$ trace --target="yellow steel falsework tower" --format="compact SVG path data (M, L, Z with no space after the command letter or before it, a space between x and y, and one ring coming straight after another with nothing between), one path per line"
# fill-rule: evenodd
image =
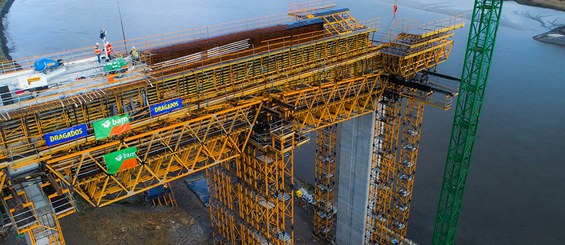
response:
M271 37L272 33L235 40L178 57L172 52L163 55L156 44L138 45L148 59L142 64L143 72L117 83L105 84L93 90L59 99L47 97L33 105L26 105L20 110L5 110L0 121L0 182L3 204L19 233L31 232L37 238L58 236L63 241L57 219L76 211L71 193L76 193L93 206L102 207L203 170L206 174L210 193L210 213L215 244L249 243L293 244L294 240L294 149L308 142L307 133L316 131L316 163L314 234L328 240L334 239L336 219L335 194L338 174L336 170L339 123L376 112L371 167L365 241L369 243L386 243L405 239L407 222L410 206L424 104L430 104L449 109L449 95L421 78L423 70L431 69L447 59L450 51L452 31L462 25L458 22L442 22L437 25L429 24L424 33L401 32L385 43L374 43L370 35L378 30L376 22L361 22L352 17L348 9L325 10L333 4L321 0L315 7L301 7L290 13L300 21L279 32L290 33L293 28L304 28L290 36ZM95 139L91 125L93 121L124 115L130 116L131 128L126 133L102 139ZM136 146L138 165L113 173L108 172L103 155ZM64 128L85 123L88 133L85 138L53 146L46 145L42 135ZM11 177L25 179L29 176L10 175L7 168L22 168L37 165L36 187L19 186ZM183 99L182 107L163 116L151 116L150 107L174 99ZM39 198L53 206L53 219L44 219ZM42 227L50 227L59 233L41 237ZM30 221L22 223L22 214ZM185 40L190 43L198 39Z
M338 125L334 124L324 128L316 130L316 149L314 195L315 204L314 205L314 234L317 236L329 241L334 239L336 216L337 211L335 204L336 175L338 142Z

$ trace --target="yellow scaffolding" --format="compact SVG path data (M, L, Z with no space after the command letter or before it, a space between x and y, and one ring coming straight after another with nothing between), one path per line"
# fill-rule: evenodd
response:
M209 183L210 199L210 208L212 223L215 229L214 234L214 242L218 244L231 244L235 243L254 244L264 243L275 244L292 244L294 240L293 215L294 217L293 192L291 188L293 184L294 146L298 144L291 124L280 124L276 122L263 125L266 130L251 137L250 144L246 149L245 153L230 163L218 165L206 171ZM222 222L226 220L236 220L238 224Z
M260 100L252 102L164 127L127 137L70 154L58 156L46 161L46 167L66 184L74 187L74 191L79 194L94 206L104 206L163 184L236 157L241 153L250 135L262 103ZM136 166L114 174L109 174L102 159L104 154L127 148L132 146L137 146L137 159L140 164Z
M420 144L420 139L424 109L424 104L413 99L405 99L404 108L401 120L402 128L400 135L399 162L397 169L395 181L395 188L393 202L391 208L394 236L397 241L402 241L406 236L412 198L418 153Z
M369 192L369 205L367 213L366 229L367 233L365 239L365 243L370 244L386 244L389 239L390 234L389 230L392 222L392 214L390 211L393 204L393 196L394 180L397 164L397 152L399 141L401 109L401 104L400 97L393 93L385 93L380 102L378 108L375 118L375 129L374 137Z
M314 204L314 234L326 241L332 241L335 236L335 223L337 210L335 206L335 193L334 187L336 183L337 149L338 125L334 124L324 128L316 130L316 158L315 163Z
M462 27L461 23L441 22L421 25L418 33L403 31L384 44L371 42L371 35L377 27L357 21L345 10L322 14L318 11L333 6L333 1L317 1L305 5L291 5L289 14L298 18L319 18L325 22L324 30L266 40L256 47L194 59L188 57L149 64L150 71L136 81L104 87L98 90L27 106L0 114L0 187L4 187L3 203L12 218L26 211L32 221L25 224L13 221L19 232L41 231L40 227L59 231L52 241L64 244L57 219L75 212L75 207L53 214L52 222L42 222L25 193L17 190L6 174L6 168L18 169L30 165L43 166L58 179L50 183L57 188L46 196L54 203L61 198L72 199L71 190L93 205L101 207L205 169L210 195L210 212L215 244L290 244L294 242L293 210L294 149L308 141L306 133L318 130L316 210L326 216L315 216L315 233L331 241L334 219L332 185L336 166L324 160L335 157L336 124L377 110L367 222L367 243L383 243L404 237L406 230L395 224L405 224L410 212L394 209L403 205L409 209L411 198L407 195L398 195L397 189L412 193L413 181L408 178L415 168L417 153L403 148L417 146L419 133L412 135L405 130L400 131L402 98L407 99L402 123L421 128L422 108L429 96L406 86L393 83L392 77L407 79L446 60L451 50L453 30ZM93 136L48 148L42 138L46 133L112 116L131 115L131 130L119 136L97 141ZM137 166L112 174L107 171L102 155L137 146ZM153 117L149 115L149 106L176 98L183 99L183 108L165 116ZM151 62L151 48L180 40L195 40L211 36L190 36L188 32L168 34L149 43L145 58ZM409 160L414 163L412 168L402 166L402 161ZM214 33L225 33L225 28L215 28ZM235 30L242 27L243 23L236 23Z

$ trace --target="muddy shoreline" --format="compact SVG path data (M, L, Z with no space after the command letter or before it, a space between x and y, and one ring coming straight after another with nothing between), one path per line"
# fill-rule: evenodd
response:
M565 26L561 26L554 29L545 33L534 36L533 39L542 42L553 44L561 45L565 46Z
M1 7L0 14L0 21L1 19L2 23L0 26L0 49L2 50L2 54L0 56L0 61L3 60L11 60L12 58L9 53L9 50L7 46L7 39L5 33L5 29L3 23L4 18L7 14L9 12L10 8L14 1L15 0L5 0L0 3Z

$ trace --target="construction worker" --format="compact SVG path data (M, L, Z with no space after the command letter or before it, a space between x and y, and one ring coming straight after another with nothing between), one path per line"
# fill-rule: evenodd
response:
M107 57L107 60L111 60L111 55L113 51L112 45L108 42L106 42L106 46L105 49Z
M301 190L297 190L296 193L296 197L300 199L301 198L303 194Z
M100 46L99 43L96 43L96 45L94 49L94 53L96 54L98 59L98 63L101 63L101 50L99 46Z
M132 57L132 62L134 63L138 61L139 61L139 54L134 45L130 51L131 59Z
M118 59L119 58L123 58L123 57L120 51L118 49L117 54Z

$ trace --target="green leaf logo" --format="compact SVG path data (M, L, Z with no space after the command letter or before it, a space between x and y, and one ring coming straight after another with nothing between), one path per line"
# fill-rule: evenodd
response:
M117 161L121 161L123 157L121 154L119 155L114 159Z
M102 122L102 126L105 128L108 128L110 126L111 122L110 120L106 120L103 124Z

